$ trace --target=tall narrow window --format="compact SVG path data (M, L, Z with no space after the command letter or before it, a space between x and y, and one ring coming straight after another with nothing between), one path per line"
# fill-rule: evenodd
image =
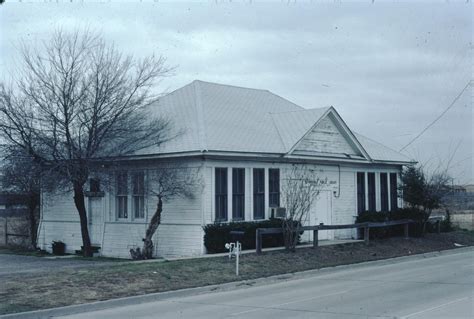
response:
M265 219L265 179L265 174L264 169L253 169L253 201L254 215L254 219Z
M390 173L390 193L391 211L397 210L398 208L397 181L397 173Z
M244 220L245 204L245 168L233 168L232 173L232 191L233 195L232 202L232 220Z
M132 184L132 205L133 215L135 219L143 219L145 216L144 211L145 213L144 205L145 189L144 174L143 170L138 172L134 172L131 174Z
M227 195L228 197L227 190L227 168L215 168L215 215L216 213L215 220L218 221L227 221Z
M269 169L269 206L272 207L279 207L280 205L280 170L278 169Z
M357 199L358 213L360 213L366 210L365 203L365 173L363 172L358 172L357 175Z
M368 210L371 211L371 212L376 211L376 200L375 181L375 173L369 173L367 174L368 180L368 206L369 204Z
M381 202L381 210L384 211L388 211L388 186L387 173L380 173L380 182Z
M127 172L122 171L117 173L116 178L116 205L117 217L120 219L124 219L128 218L128 176Z
M93 193L96 193L101 191L100 182L101 181L97 178L91 178L89 181L89 191Z

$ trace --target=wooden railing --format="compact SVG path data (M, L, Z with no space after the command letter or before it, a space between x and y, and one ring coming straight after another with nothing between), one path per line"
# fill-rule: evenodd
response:
M370 228L391 227L389 226L404 225L404 237L407 238L409 237L409 224L414 223L414 220L405 219L401 220L382 222L368 222L351 224L337 225L326 225L322 224L314 226L304 226L300 227L298 231L313 231L313 247L316 248L318 247L318 234L320 230L336 230L340 229L363 228L364 230L364 241L367 246L369 244L370 232ZM269 234L279 234L283 233L283 228L257 228L256 231L256 253L259 254L262 252L262 236Z

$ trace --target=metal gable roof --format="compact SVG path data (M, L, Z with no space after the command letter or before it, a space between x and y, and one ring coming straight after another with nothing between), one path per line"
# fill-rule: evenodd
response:
M409 162L411 163L415 161L402 154L378 142L364 136L360 134L353 132L357 139L368 153L374 161L379 161L402 162Z
M271 113L274 122L286 151L287 152L312 128L315 124L331 107L324 107L326 108L308 109L302 109L294 111L281 112L277 113Z
M187 152L201 152L210 151L287 154L296 143L326 114L330 111L331 107L312 109L305 109L285 99L266 90L253 89L205 82L197 80L159 99L159 101L151 106L154 115L167 117L171 120L173 133L178 136L159 146L141 150L135 155L148 155ZM392 150L388 151L365 138L360 143L373 159L393 161L408 161L404 156Z

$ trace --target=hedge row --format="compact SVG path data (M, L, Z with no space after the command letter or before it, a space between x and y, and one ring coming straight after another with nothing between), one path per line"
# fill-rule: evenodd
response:
M356 223L371 222L379 222L392 221L404 219L411 219L416 223L409 225L410 236L421 236L423 233L423 221L427 218L426 213L419 209L413 208L404 208L391 212L370 212L368 211L360 213L356 219ZM370 238L385 238L393 236L401 236L404 232L403 225L399 225L390 227L374 228L370 228ZM448 219L441 223L441 231L450 231L451 229L450 220ZM426 228L427 233L436 231L434 224L427 223ZM363 229L358 231L363 232Z
M255 249L255 237L257 228L278 228L282 227L282 219L271 219L269 220L250 222L240 222L220 223L210 224L204 227L204 243L208 253L217 253L226 252L225 245L227 243L235 241L235 238L231 238L230 231L243 231L244 235L238 238L242 245L242 249ZM283 234L272 234L270 235L266 235L262 237L263 239L262 243L263 247L278 247L284 245Z

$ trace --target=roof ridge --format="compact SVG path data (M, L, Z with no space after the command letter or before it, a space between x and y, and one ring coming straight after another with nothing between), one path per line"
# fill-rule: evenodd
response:
M211 82L199 80L198 81L197 79L192 82L200 82L213 85L224 86L234 88L247 90L251 90L268 93L273 95L278 98L283 100L301 109L305 109L302 106L298 105L293 102L288 100L273 92L267 89L261 89L246 87L228 84L217 83L215 82Z
M380 142L366 136L357 132L353 131L353 133L358 135L371 141L392 151L403 156L408 159L411 160L409 157L402 153Z
M162 98L175 93L185 88L185 87L193 85L193 83L196 81L193 81L180 87L170 91L171 92L166 92L162 93L160 97L158 99Z
M206 134L204 122L204 113L202 105L201 89L199 83L199 81L193 81L194 91L196 102L195 104L197 116L198 130L199 146L200 144L201 151L207 151Z
M270 114L275 115L281 114L294 112L311 111L317 110L328 109L332 107L333 106L325 106L327 107L312 108L308 109L300 107L303 109L297 110L286 111L276 112L269 112Z
M286 145L284 140L282 136L279 128L275 121L275 119L272 115L271 113L268 114L270 117L274 127L276 130L282 144L285 151L287 150L287 145Z
M261 89L246 87L229 84L226 84L214 82L205 81L196 79L192 82L200 82L208 84L223 86L231 87L235 88L252 90L268 92L274 94L267 89Z

